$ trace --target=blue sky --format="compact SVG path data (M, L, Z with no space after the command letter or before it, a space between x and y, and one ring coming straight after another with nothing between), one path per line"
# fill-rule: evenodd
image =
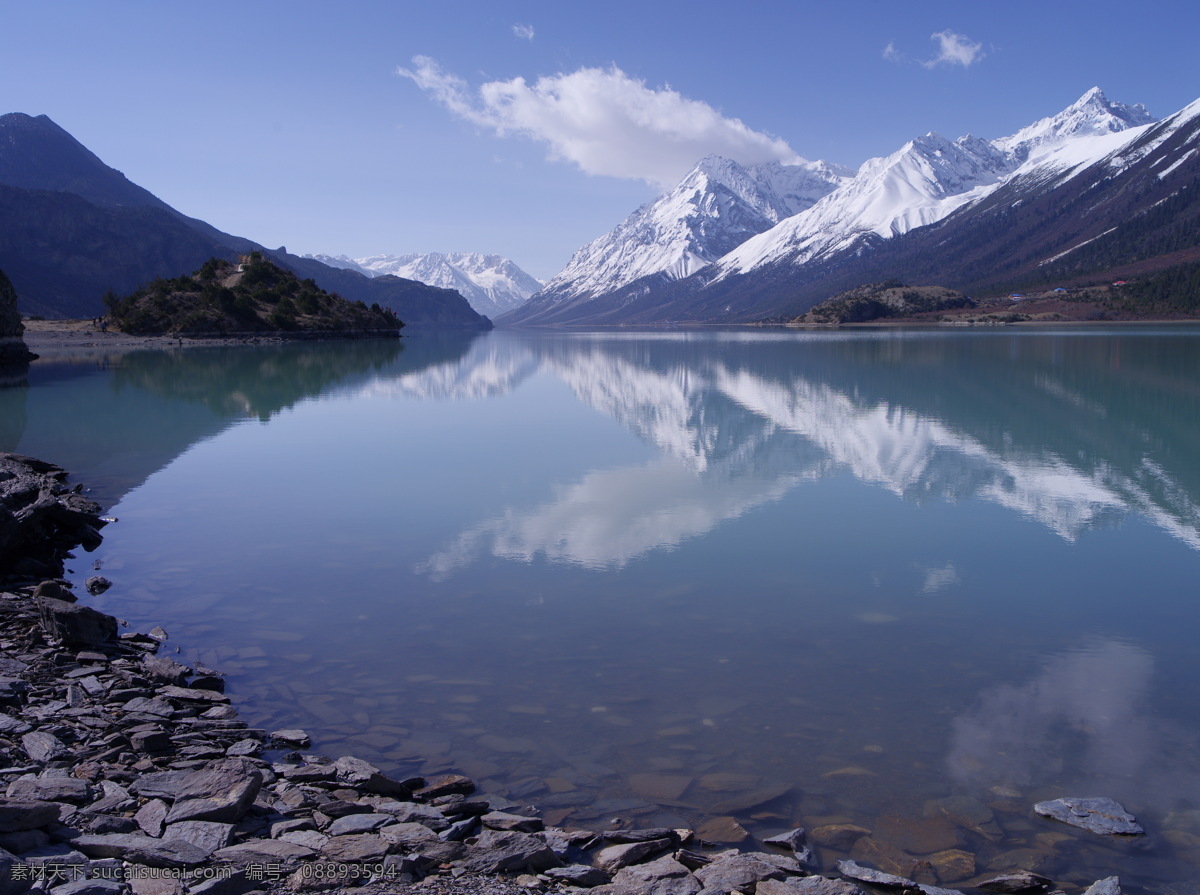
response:
M274 248L348 255L461 250L503 253L541 279L552 277L578 246L608 230L709 150L752 157L796 155L856 166L928 131L999 137L1065 107L1092 86L1161 117L1200 97L1200 7L1188 2L1115 3L1021 2L697 3L608 0L603 3L521 2L207 2L203 4L1 1L0 110L48 115L103 159L183 212Z

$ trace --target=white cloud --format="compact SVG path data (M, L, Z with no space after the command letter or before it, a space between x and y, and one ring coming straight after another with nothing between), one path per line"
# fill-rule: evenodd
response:
M641 180L660 186L673 185L698 159L716 153L746 164L776 160L794 162L801 160L785 141L751 129L738 119L725 117L707 103L687 98L669 87L655 89L617 69L583 68L571 73L542 77L531 85L522 78L484 83L474 92L462 78L443 71L435 60L420 55L413 59L413 68L397 70L457 116L503 136L518 135L547 144L550 159L570 161L589 174Z
M937 41L939 49L938 55L934 58L921 64L930 69L940 64L957 64L966 68L983 58L982 44L972 41L967 37L949 30L945 30L931 35L931 39Z
M512 27L513 34L518 38L530 41L534 40L535 32L533 26L526 24L514 24Z
M938 44L938 54L933 58L925 61L912 60L898 49L894 42L888 42L881 54L885 60L901 64L913 61L922 66L930 69L940 65L959 65L966 68L985 57L981 43L975 42L966 36L947 30L931 34L931 39Z

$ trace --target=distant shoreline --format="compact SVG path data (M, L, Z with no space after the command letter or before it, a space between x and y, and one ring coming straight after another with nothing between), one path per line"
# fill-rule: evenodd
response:
M320 333L316 335L266 332L241 335L190 335L180 336L158 335L136 335L114 330L101 331L90 319L54 320L33 320L25 319L24 341L29 350L40 355L83 348L102 349L165 348L183 348L254 344L273 342L340 340L344 338L398 338L398 333L384 332L373 334Z

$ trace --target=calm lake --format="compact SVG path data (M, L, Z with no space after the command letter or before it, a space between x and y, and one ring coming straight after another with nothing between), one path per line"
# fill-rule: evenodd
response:
M977 873L1024 866L1076 885L1119 873L1127 892L1200 893L1200 329L1190 325L1087 328L821 332L747 329L414 335L395 343L327 344L59 355L35 362L26 387L0 390L0 446L65 465L117 518L100 549L73 564L79 592L97 560L114 588L88 602L144 631L159 623L169 631L168 654L223 670L244 718L256 727L305 727L318 753L359 755L394 773L466 772L488 793L541 807L548 822L601 828L617 817L640 826L691 826L727 814L757 838L789 828L855 824L872 833L818 849L824 870L848 852L877 867L960 848L975 856ZM1064 796L1112 796L1140 819L1148 836L1117 842L1034 816L1033 802Z

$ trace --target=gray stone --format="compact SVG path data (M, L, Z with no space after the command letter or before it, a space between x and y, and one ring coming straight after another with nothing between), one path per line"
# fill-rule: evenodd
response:
M231 844L235 827L231 824L218 823L209 821L184 821L167 826L162 835L164 839L184 841L196 846L210 856L215 852Z
M384 840L409 850L417 850L424 844L439 841L437 833L420 823L405 822L391 824L382 828L379 833Z
M31 726L26 722L3 713L0 713L0 734L11 736L18 736L31 730Z
M144 804L134 815L134 819L145 834L154 837L161 836L168 809L167 803L159 799L152 799Z
M87 832L97 834L120 833L136 833L139 828L133 818L129 817L100 814L92 816L86 824Z
M616 843L625 843L642 842L663 839L669 839L674 843L679 843L679 835L676 830L668 828L644 828L638 829L604 831L602 835L606 841Z
M446 841L459 841L464 840L475 832L479 825L478 818L474 817L467 817L453 823L446 829L437 834L439 839Z
M376 804L376 810L390 814L403 823L413 822L421 824L437 832L447 829L451 824L437 809L427 805L417 803L389 802Z
M1122 895L1119 878L1115 876L1095 881L1082 895Z
M0 833L13 833L34 830L59 819L59 810L57 806L40 801L8 801L0 804Z
M176 792L176 800L166 818L168 824L189 820L202 820L218 822L236 822L244 816L260 790L263 780L262 773L252 764L240 759L229 759L212 764L204 770L192 773L180 784Z
M978 888L988 892L1003 893L1037 893L1049 891L1053 884L1051 880L1026 870L1022 870L1003 874L978 884Z
M788 832L767 838L763 840L764 843L778 846L788 848L794 851L798 851L806 847L806 836L804 828L794 828Z
M133 749L138 752L153 753L167 752L173 750L174 744L169 734L162 730L147 730L137 732L130 735L130 742Z
M298 729L284 729L271 732L269 736L272 742L281 745L296 748L308 748L311 744L311 738L304 730Z
M484 830L468 848L467 855L461 866L468 872L491 873L529 871L537 872L561 865L561 862L545 842L533 835L517 832Z
M94 647L116 642L118 627L115 618L89 607L43 596L36 599L43 629L52 637L71 647Z
M544 824L540 818L523 816L504 812L494 811L484 814L480 819L482 825L490 829L516 831L529 833L538 832L544 829Z
M655 895L697 895L704 888L697 878L682 864L668 855L651 862L624 867L614 875L611 886L620 895L640 895L651 892Z
M741 854L714 862L696 871L695 876L705 886L715 886L726 890L750 888L762 879L782 879L786 874L779 868L753 854Z
M1144 829L1135 822L1135 818L1114 800L1106 798L1068 798L1036 803L1034 809L1038 814L1096 833L1112 835L1138 835L1144 833Z
M208 689L198 689L167 684L159 688L158 692L161 697L174 700L209 703L226 703L230 702L230 697L223 693Z
M755 895L864 895L864 889L846 880L834 880L819 876L792 878L781 880L764 880L757 885Z
M50 864L63 865L85 865L89 862L87 856L66 843L58 842L26 852L21 855L21 861L30 865L43 866Z
M673 843L670 839L659 839L650 841L626 843L609 846L596 853L593 860L594 864L609 873L613 873L627 866L641 862L672 847Z
M91 576L86 579L85 586L89 594L94 596L104 593L112 586L112 581L103 576Z
M325 859L339 863L379 862L388 854L390 844L373 832L330 837L320 851Z
M130 790L145 798L163 798L174 799L183 783L193 772L178 770L154 772L141 775L130 784Z
M9 785L6 792L7 798L26 801L67 802L81 804L92 801L92 789L86 781L71 776L45 775L34 776L26 775L13 780Z
M205 861L208 856L199 848L186 842L158 839L143 835L131 834L108 834L78 836L69 841L75 849L90 857L112 857L131 862L160 868L194 866Z
M391 814L367 813L356 813L343 816L336 819L323 831L330 836L336 836L374 831L386 825L396 823L396 819Z
M169 718L178 711L169 701L156 697L135 697L124 703L123 710L128 714L150 715L159 718Z
M913 881L899 876L863 866L852 860L838 860L836 867L845 876L856 880L882 886L906 888L916 888L918 884Z
M61 740L48 732L35 730L25 734L21 738L22 747L30 759L38 763L44 763L69 757L70 751Z
M276 838L294 844L321 851L329 841L330 837L315 830L307 829L305 830L294 830L283 833Z
M378 768L360 759L349 757L340 757L333 764L338 779L348 784L361 792L405 798L409 798L412 792L409 787L384 775Z
M310 848L280 840L252 840L218 850L212 855L212 859L217 862L239 865L262 863L276 863L291 864L315 856L316 852Z
M575 887L590 888L610 882L610 875L598 868L577 864L571 864L566 866L557 868L551 868L543 872L546 877L558 882L564 882Z
M441 796L456 794L469 795L475 791L475 784L471 779L465 776L456 774L440 775L428 781L425 786L414 791L413 796L419 799L428 801Z
M142 660L142 669L147 676L155 680L178 686L182 686L191 672L191 669L169 658L150 655L146 655Z

